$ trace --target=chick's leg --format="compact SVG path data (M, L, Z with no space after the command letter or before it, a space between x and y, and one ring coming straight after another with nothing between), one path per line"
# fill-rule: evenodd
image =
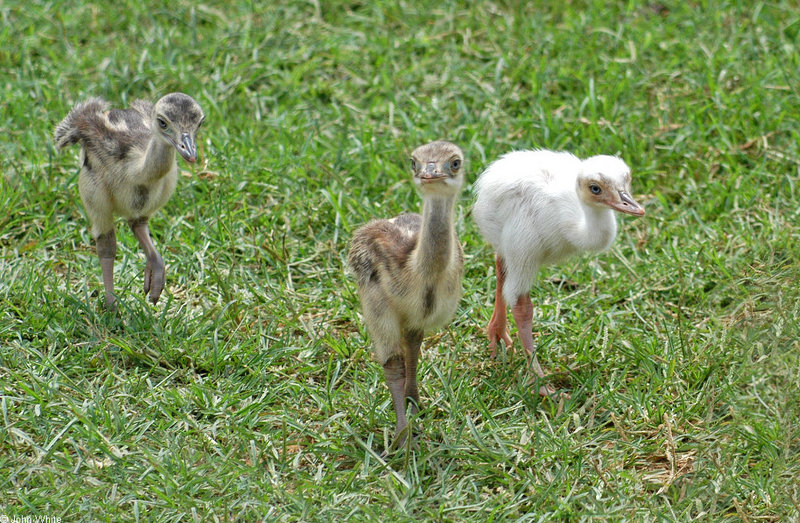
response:
M105 301L107 309L114 309L116 306L116 299L114 295L114 264L117 247L116 244L115 231L113 228L108 232L97 236L95 240L98 257L101 266L105 295Z
M518 335L523 346L532 358L532 368L539 378L544 379L546 376L539 363L535 352L535 348L532 333L532 320L533 306L528 294L518 297L516 304L512 308L512 312L518 331ZM551 396L555 393L555 389L549 384L545 384L539 387L539 394L543 396Z
M386 382L390 391L396 416L396 428L394 440L392 447L398 447L403 445L406 437L407 422L405 402L405 396L406 368L403 356L395 355L388 360L383 364Z
M165 284L165 266L162 258L155 248L150 237L150 233L148 223L148 217L141 217L129 221L129 225L145 254L146 258L146 265L144 279L144 292L149 294L150 299L153 304L157 303Z
M498 254L496 257L496 278L497 282L493 314L488 324L487 333L489 340L490 353L492 358L496 358L496 348L498 340L502 340L507 349L513 350L513 345L508 331L507 324L506 310L507 306L502 294L506 269L502 257Z
M418 412L418 406L420 401L417 383L417 369L420 352L420 348L423 336L422 331L414 331L407 334L404 339L405 345L405 376L404 393L406 400L411 399L412 402L408 410L414 415Z

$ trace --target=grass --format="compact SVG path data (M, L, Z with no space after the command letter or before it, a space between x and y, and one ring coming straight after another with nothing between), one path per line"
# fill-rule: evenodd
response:
M137 2L124 0L112 9L87 3L5 0L0 8L0 166L0 425L0 514L75 520L494 521L521 520L799 520L800 516L800 206L800 82L800 11L795 2L597 2L432 2ZM644 219L620 218L620 235L611 251L547 269L532 290L540 360L573 395L561 407L531 394L531 373L520 350L490 360L483 329L490 315L494 281L492 255L470 218L471 192L460 200L457 225L467 254L463 298L453 325L426 338L421 369L420 450L379 459L395 425L391 402L360 319L354 283L342 272L351 231L368 219L418 209L405 158L416 145L443 136L465 149L470 183L488 163L510 149L539 147L621 155L634 168L634 193L648 208ZM176 195L150 224L167 265L168 289L155 307L141 293L143 259L131 234L120 225L117 268L118 314L104 313L98 263L77 192L77 148L56 153L51 130L77 100L100 95L118 105L176 90L188 92L205 107L201 166L184 168Z

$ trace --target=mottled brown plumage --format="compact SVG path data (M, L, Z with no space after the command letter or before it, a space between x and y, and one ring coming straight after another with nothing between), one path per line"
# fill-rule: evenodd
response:
M463 270L463 256L454 225L454 207L463 182L463 152L451 142L437 141L419 147L411 154L415 182L423 199L423 214L404 214L388 220L374 220L354 232L347 263L356 277L362 306L364 320L373 342L375 359L384 366L386 380L392 396L397 422L394 446L402 445L407 437L406 397L413 400L410 410L415 413L419 402L416 373L420 347L425 331L443 326L453 317L461 295L461 282Z
M174 191L177 181L176 149L186 161L195 162L197 157L195 145L196 133L204 118L203 111L194 99L182 93L170 93L154 103L140 100L134 101L128 110L110 109L106 101L96 98L77 104L64 120L56 126L54 134L57 147L63 148L73 144L81 144L80 195L90 220L103 274L106 305L112 308L115 304L113 289L113 271L116 243L113 220L114 214L124 216L146 255L144 290L155 304L164 288L165 270L163 260L152 244L148 226L149 216L164 206Z

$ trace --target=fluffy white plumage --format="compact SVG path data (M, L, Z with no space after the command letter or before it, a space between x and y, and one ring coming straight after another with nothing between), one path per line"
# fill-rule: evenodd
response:
M533 368L540 378L546 377L536 358L532 332L532 303L528 292L541 266L557 263L577 253L602 251L611 245L617 233L615 211L641 216L645 210L631 196L631 176L629 167L619 158L605 155L593 156L583 161L570 153L541 150L511 152L492 163L474 185L477 194L473 215L483 236L495 248L497 285L494 311L487 330L492 356L499 339L510 348L512 342L507 330L506 313L507 302L511 306L521 343L532 356ZM556 391L546 383L538 388L541 395L550 396Z
M514 303L517 297L528 292L539 269L543 266L557 263L579 252L598 252L606 249L613 243L617 229L614 210L640 215L645 211L630 198L630 169L620 158L602 155L582 160L570 153L542 150L509 152L490 165L476 183L477 198L473 210L474 217L483 236L506 262L507 274L503 294L507 302ZM598 198L586 188L595 183L605 194L605 199Z

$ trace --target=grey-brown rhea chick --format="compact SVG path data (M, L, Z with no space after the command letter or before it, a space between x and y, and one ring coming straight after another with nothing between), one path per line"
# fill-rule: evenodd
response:
M387 384L392 397L397 423L393 447L399 447L410 437L406 409L406 399L411 398L410 412L416 413L419 400L416 373L421 344L425 331L443 326L452 319L460 299L463 268L463 255L454 224L454 208L464 180L462 150L450 142L437 141L419 147L412 152L411 164L415 184L423 199L422 214L404 214L391 219L374 220L358 229L353 235L348 260L349 267L356 277L365 323L374 345L374 359L383 365Z
M194 99L184 93L170 93L154 103L141 100L134 101L129 109L109 109L109 103L99 98L93 98L76 105L54 131L56 144L60 149L73 144L81 145L79 185L80 195L90 221L92 235L95 240L103 278L106 305L112 309L115 305L113 276L116 240L113 216L119 215L126 219L146 256L144 291L155 304L158 300L165 285L165 268L163 260L151 241L148 223L149 217L165 205L174 191L177 181L176 150L188 163L197 161L196 134L204 119L204 112Z

